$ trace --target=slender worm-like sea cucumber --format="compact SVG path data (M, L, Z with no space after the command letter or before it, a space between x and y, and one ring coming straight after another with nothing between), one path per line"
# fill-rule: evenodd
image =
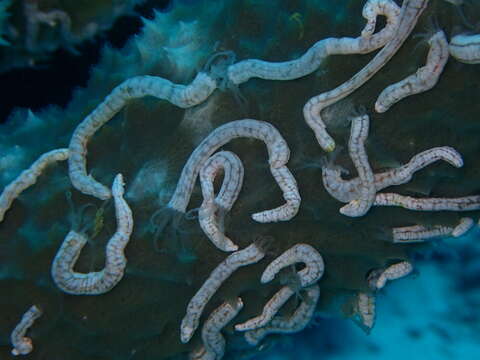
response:
M67 160L69 156L69 151L65 148L60 149L56 149L43 154L26 170L23 171L19 176L6 186L0 196L0 222L2 222L6 213L11 206L14 200L25 190L36 183L37 179L50 164Z
M73 230L69 232L56 255L52 263L51 272L52 277L57 286L64 292L74 295L99 295L107 292L117 285L124 275L127 260L124 254L124 250L128 243L133 229L133 219L131 210L123 197L124 191L124 184L122 175L118 174L115 178L112 187L112 191L115 207L117 226L117 230L107 243L105 267L101 271L85 273L78 273L73 269L82 249L88 241L86 236Z

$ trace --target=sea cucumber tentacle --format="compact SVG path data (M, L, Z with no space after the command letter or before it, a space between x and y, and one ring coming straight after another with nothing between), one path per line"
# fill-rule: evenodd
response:
M216 88L216 82L205 73L199 72L190 85L178 85L160 77L150 76L137 76L126 80L115 88L111 92L100 105L77 126L72 135L69 147L70 152L69 163L69 173L73 186L83 193L104 200L111 197L110 189L97 181L87 174L86 158L88 141L100 128L122 109L129 100L147 96L151 96L167 101L181 108L187 108L199 104L209 97Z
M435 86L448 60L449 54L448 43L444 32L440 30L431 37L428 42L430 46L425 66L418 69L416 73L411 75L399 82L389 86L381 92L375 104L375 110L379 113L385 112L393 105L406 97L424 92L429 90Z
M21 319L12 332L10 338L13 348L10 353L15 356L20 355L26 355L30 353L33 349L33 344L31 338L25 336L27 331L42 314L42 311L36 305L32 305L24 314Z
M82 249L88 241L86 236L75 231L71 230L68 234L63 242L52 263L51 272L52 277L57 286L64 292L74 295L99 295L107 292L117 285L124 275L127 260L124 254L124 250L128 243L133 229L133 221L132 212L125 200L123 199L124 189L123 177L119 173L115 178L112 188L112 193L114 198L117 226L117 230L107 243L105 267L101 271L85 273L78 273L73 269Z
M254 243L247 247L231 254L215 268L205 282L188 303L186 313L182 321L180 329L180 338L183 343L187 343L191 338L198 327L200 317L205 307L208 302L225 280L229 278L232 273L241 267L256 263L264 257L265 253L258 244Z
M321 111L327 107L343 99L352 93L364 84L371 78L391 59L401 46L413 29L416 24L418 19L428 4L428 0L405 0L402 5L399 23L393 36L388 42L366 66L349 80L332 90L313 97L306 103L303 109L304 118L308 126L312 129L319 144L325 151L330 152L334 150L335 146L335 142L326 130L326 126L321 117Z
M25 190L34 184L35 184L39 177L50 164L67 160L69 156L69 151L65 147L60 149L56 149L43 154L27 169L22 172L19 176L6 186L0 196L0 222L2 222L6 213L9 209L16 198Z
M295 333L303 330L308 325L312 318L316 308L320 294L320 289L317 283L304 289L306 295L298 307L290 317L282 317L278 316L273 318L266 326L248 331L245 334L245 339L250 345L255 346L266 336L273 333Z
M225 251L234 251L238 250L238 246L233 243L224 233L223 228L223 215L231 209L238 196L242 186L244 173L242 162L234 153L227 151L221 151L211 156L205 163L200 172L200 181L202 189L203 201L199 210L199 222L202 229L211 242L219 249ZM224 175L222 185L218 195L215 198L213 183L215 178L223 168Z

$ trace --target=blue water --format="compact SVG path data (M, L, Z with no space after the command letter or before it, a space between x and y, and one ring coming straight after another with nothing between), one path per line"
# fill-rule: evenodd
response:
M269 353L257 358L267 360L284 360L291 359L312 360L317 359L340 360L406 360L441 360L445 359L476 360L480 357L480 270L480 230L477 228L464 237L457 239L449 239L437 243L429 254L420 255L415 264L417 271L413 276L391 282L377 295L377 315L375 327L369 335L348 320L318 318L317 324L294 336L279 345Z

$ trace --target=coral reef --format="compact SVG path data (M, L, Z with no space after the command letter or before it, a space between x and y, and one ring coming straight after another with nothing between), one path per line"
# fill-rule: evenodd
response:
M0 357L11 352L10 336L23 312L34 303L44 314L28 331L35 344L31 358L106 359L196 359L247 358L289 333L300 331L321 315L351 318L367 331L374 328L378 290L413 271L416 252L429 248L428 237L463 236L479 217L478 115L480 104L475 100L479 67L454 61L470 58L476 41L468 41L467 53L449 57L432 43L420 52L412 32L425 26L433 15L451 43L450 29L462 22L444 1L404 0L400 7L392 0L371 0L328 3L314 0L260 2L255 0L214 2L204 0L188 4L176 3L169 13L156 13L153 20L144 19L144 30L119 51L106 48L85 89L78 89L67 109L49 108L37 113L18 110L0 130L0 184L5 186L4 218L0 225L0 287L9 291L1 298ZM383 90L403 79L413 88L399 96L394 88L385 113L375 112L375 103ZM64 156L45 163L41 155L58 148ZM469 16L480 16L478 5ZM22 180L32 172L34 179Z

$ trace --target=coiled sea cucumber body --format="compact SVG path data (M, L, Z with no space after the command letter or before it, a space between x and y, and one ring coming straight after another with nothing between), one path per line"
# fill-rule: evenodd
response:
M287 182L288 186L286 186L280 181L279 184L284 192L284 198L290 199L290 193L292 182L295 188L297 184L288 169L282 169L288 161L290 156L290 151L286 142L277 129L272 125L266 122L250 119L244 119L227 123L217 128L206 137L197 147L192 153L183 169L174 193L167 206L181 212L185 212L191 196L196 179L202 167L207 159L219 148L235 138L244 137L262 140L266 144L268 152L270 168L274 178L280 180L285 178ZM295 202L287 200L287 210L284 204L277 208L251 215L254 220L262 222L285 221L289 220L298 213L299 202ZM285 177L276 176L277 173Z
M231 209L238 196L242 186L244 173L243 165L240 160L234 153L227 151L221 151L211 156L205 163L200 172L200 181L202 189L203 201L199 210L199 222L202 229L207 236L214 245L221 250L226 251L234 251L238 250L238 246L233 243L224 233L223 226L223 215ZM215 178L223 168L224 175L222 185L218 195L215 198L213 182Z
M245 339L250 345L255 346L266 336L273 333L295 333L303 330L309 323L313 316L320 294L320 290L319 285L315 284L304 289L306 295L298 307L290 317L282 317L278 316L273 318L266 326L247 331L245 334Z
M305 263L305 268L297 272L296 275L300 287L303 288L310 286L318 281L322 276L324 272L324 264L322 256L311 246L307 244L297 244L283 253L270 263L264 271L261 278L261 283L267 283L271 281L280 270L296 263ZM273 296L265 305L261 314L243 323L235 325L236 331L243 331L255 329L262 327L269 323L285 303L295 294L296 290L293 285L288 285L283 287L273 295Z
M101 271L86 273L78 273L73 269L82 249L88 241L86 236L75 231L70 231L63 242L52 263L51 272L52 277L57 286L64 292L74 295L97 295L105 293L111 290L123 278L127 260L124 254L124 250L130 239L131 234L133 230L133 219L131 210L126 202L123 198L124 190L123 176L119 173L115 178L112 188L112 193L114 198L117 224L117 230L107 243L105 267Z

